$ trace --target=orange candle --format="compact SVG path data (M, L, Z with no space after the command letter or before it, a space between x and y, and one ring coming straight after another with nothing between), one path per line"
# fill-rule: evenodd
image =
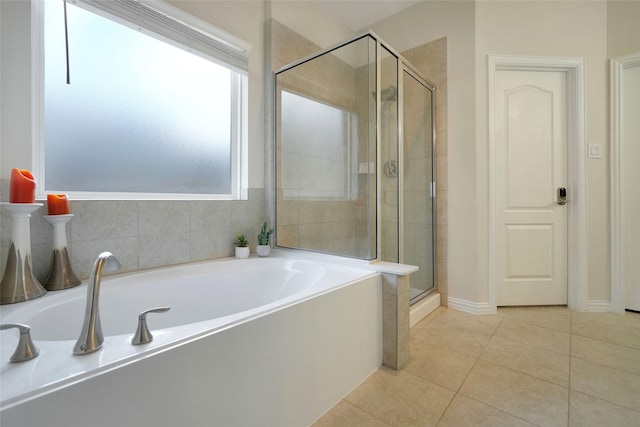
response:
M10 203L35 203L35 193L36 181L30 171L13 168L11 172L10 189Z
M58 215L69 214L70 212L68 196L65 194L48 194L47 197L48 215Z

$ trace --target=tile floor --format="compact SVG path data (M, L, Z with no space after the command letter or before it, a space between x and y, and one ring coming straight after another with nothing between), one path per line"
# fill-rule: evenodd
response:
M494 315L472 315L441 307L411 329L411 359L404 369L397 371L382 367L315 423L312 427L401 426L601 426L640 426L640 314L588 313L573 312L563 307L502 308Z

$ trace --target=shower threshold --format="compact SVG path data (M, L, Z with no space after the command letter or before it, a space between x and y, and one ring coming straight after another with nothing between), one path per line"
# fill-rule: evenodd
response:
M435 291L436 292L425 292L418 298L414 301L410 301L410 327L412 327L435 310L441 305L441 296L439 292Z
M413 304L415 298L416 300L415 302L422 298L417 298L421 296L423 297L426 296L429 292L431 290L426 290L418 288L411 287L410 290L410 300Z

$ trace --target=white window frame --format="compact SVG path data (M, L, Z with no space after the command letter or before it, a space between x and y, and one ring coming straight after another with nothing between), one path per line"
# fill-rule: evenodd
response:
M78 200L121 200L125 199L150 200L248 200L248 65L246 64L251 48L250 44L191 15L178 8L158 0L132 0L128 3L139 3L212 39L225 49L237 51L236 58L244 56L244 65L232 56L225 60L222 54L210 54L189 48L188 51L208 59L232 69L231 106L231 194L165 193L95 192L67 191L63 189L46 189L44 185L38 185L36 197L45 200L47 192L66 192L72 198ZM32 53L32 89L31 94L33 110L32 119L32 159L33 169L42 182L45 182L44 83L44 10L43 1L31 1ZM108 6L110 0L66 0L92 12L184 49L184 46L162 34L143 28L123 18L106 12L100 6L101 2Z

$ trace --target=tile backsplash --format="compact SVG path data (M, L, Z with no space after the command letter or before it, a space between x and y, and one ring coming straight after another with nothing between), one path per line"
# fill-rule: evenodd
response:
M265 204L264 189L250 189L248 201L159 201L139 200L104 201L70 200L71 212L74 216L67 226L67 241L73 270L80 279L86 279L89 275L92 264L98 254L105 251L111 252L120 260L122 267L118 272L127 272L203 260L232 256L234 252L233 240L237 234L244 233L249 240L254 252L261 223L265 218ZM47 212L46 202L36 201L44 204L31 218L32 259L35 275L40 281L44 281L49 271L53 238L53 227L42 218ZM8 211L3 208L0 214L0 277L4 272L11 237L12 219ZM1 180L0 200L8 201L9 180Z

